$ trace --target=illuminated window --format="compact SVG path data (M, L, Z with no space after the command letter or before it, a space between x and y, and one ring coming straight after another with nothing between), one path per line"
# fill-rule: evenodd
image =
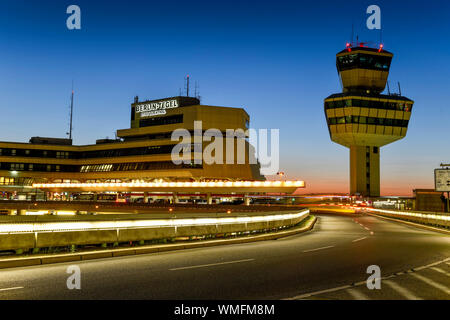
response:
M23 171L24 169L24 164L20 164L12 163L10 166L10 170L17 171Z
M64 159L68 159L69 157L69 152L57 151L56 154L56 158Z

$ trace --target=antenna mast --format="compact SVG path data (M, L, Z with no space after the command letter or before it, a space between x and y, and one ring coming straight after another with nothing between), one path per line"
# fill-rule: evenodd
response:
M400 97L402 95L401 90L400 82L398 82L398 88Z
M74 95L73 84L73 80L72 83L72 88L71 99L70 114L70 118L69 135L69 139L72 139L73 123L73 109Z
M189 81L190 81L189 79L189 75L187 75L186 80L186 96L189 97Z
M354 44L354 23L352 23L351 39L351 46L355 45Z

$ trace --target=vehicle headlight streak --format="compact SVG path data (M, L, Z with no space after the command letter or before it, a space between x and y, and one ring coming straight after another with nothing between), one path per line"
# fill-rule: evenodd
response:
M309 210L304 210L297 213L278 214L274 215L258 216L222 217L224 218L186 218L134 220L95 221L75 221L20 223L0 223L0 233L22 233L45 232L72 231L107 230L142 228L152 228L175 227L193 226L220 225L259 222L282 221L307 217L309 214Z
M167 188L180 187L184 188L199 187L206 187L210 188L219 187L221 188L226 187L304 187L305 185L304 181L238 181L232 182L228 181L210 182L137 182L121 183L59 183L37 184L33 184L33 188L47 189L56 188L60 189L67 188L112 188L116 187L118 188L122 187L129 188Z

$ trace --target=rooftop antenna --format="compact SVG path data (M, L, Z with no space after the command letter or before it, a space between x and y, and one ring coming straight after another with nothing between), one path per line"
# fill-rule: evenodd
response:
M387 85L388 95L391 95L390 91L389 82L390 81L387 81Z
M382 41L382 28L380 28L380 44L381 46L383 42Z
M185 80L186 80L186 96L189 97L189 79L190 81L189 76L188 74Z
M195 81L195 97L200 100L200 91L199 86L197 81Z
M73 80L72 81L72 89L71 96L70 113L70 117L69 130L68 134L70 139L72 140L73 124L73 109L74 97Z
M402 95L401 90L400 82L398 82L398 88L400 97Z
M351 37L351 44L353 47L354 37L354 23L352 22Z
M196 89L197 93L196 97L200 102L201 98L200 91L200 87L201 86L197 85L197 91Z

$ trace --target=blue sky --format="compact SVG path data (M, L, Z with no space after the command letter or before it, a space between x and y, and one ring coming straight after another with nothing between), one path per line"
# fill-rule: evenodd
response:
M114 136L115 130L129 127L130 104L135 95L150 99L178 95L186 74L199 83L203 104L244 107L251 116L251 126L255 128L280 128L281 168L290 179L304 179L308 185L307 192L346 192L348 188L348 150L330 141L323 111L323 99L329 95L341 91L335 65L335 56L351 38L352 23L359 39L379 43L380 31L369 31L365 26L367 7L372 4L380 5L381 11L384 47L395 54L389 79L392 87L400 80L403 94L416 102L406 138L383 148L381 154L382 194L409 194L413 188L433 187L433 169L444 161L450 161L449 134L450 62L450 2L444 1L250 1L40 1L1 0L0 9L0 141L27 141L32 135L64 137L68 127L68 109L72 78L75 84L74 143L79 144L95 143L95 139ZM66 8L72 4L80 5L82 30L67 30L66 25Z

